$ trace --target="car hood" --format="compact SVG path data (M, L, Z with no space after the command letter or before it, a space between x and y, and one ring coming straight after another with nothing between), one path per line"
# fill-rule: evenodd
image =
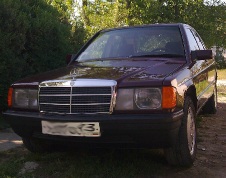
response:
M166 77L183 66L185 63L185 59L179 59L175 60L171 59L144 59L132 59L103 60L89 61L81 63L75 63L69 66L40 74L35 76L26 78L19 81L13 85L19 85L23 84L27 85L32 84L37 85L43 81L54 80L74 80L83 78L86 79L105 79L116 80L119 85L126 86L133 86L137 84L137 83L141 84L142 82L144 86L150 83L155 83L156 85L161 84L165 77ZM149 80L153 81L147 83Z

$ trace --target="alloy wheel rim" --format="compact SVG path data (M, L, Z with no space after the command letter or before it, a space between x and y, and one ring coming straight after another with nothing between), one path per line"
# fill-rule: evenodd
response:
M187 123L187 133L188 145L190 153L190 155L193 155L194 154L196 138L196 130L195 126L194 115L190 106L188 110Z
M214 92L214 100L215 108L217 108L217 89L215 87Z

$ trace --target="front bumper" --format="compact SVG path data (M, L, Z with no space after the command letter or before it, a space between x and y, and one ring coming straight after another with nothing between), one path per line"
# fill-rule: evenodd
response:
M146 147L159 148L168 147L174 144L178 135L179 129L181 124L181 120L184 114L182 110L174 113L154 114L138 114L102 115L46 115L32 112L28 112L8 111L4 113L4 117L6 121L10 124L15 133L22 137L34 137L44 139L51 141L66 142L75 142L79 145L83 145L88 144L111 147L113 146L120 147ZM41 121L43 120L47 121L66 122L100 122L101 137L97 137L93 138L86 137L56 136L52 135L42 134Z

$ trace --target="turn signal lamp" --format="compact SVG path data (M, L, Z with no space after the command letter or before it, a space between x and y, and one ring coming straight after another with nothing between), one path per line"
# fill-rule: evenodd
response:
M174 87L170 87L171 86L167 87L163 87L162 90L162 109L171 109L175 107L176 105L176 89Z
M13 88L11 86L8 91L8 107L12 107L12 102Z

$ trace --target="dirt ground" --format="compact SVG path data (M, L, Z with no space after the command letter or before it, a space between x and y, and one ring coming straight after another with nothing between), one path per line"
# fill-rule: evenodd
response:
M202 177L209 178L226 178L226 97L219 97L218 100L218 109L217 114L213 115L204 115L206 116L201 115L201 120L198 126L198 148L197 157L193 167L186 169L182 169L178 168L178 170L172 169L168 170L170 171L169 177L197 177L204 178Z

